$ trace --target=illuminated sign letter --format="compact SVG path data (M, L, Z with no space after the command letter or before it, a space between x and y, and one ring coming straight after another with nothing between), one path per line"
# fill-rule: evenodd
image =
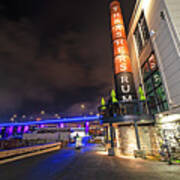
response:
M121 81L122 85L124 83L129 83L129 81L128 76L121 76Z
M125 85L122 85L121 88L122 92L125 93L129 93L130 91L130 85L127 85L125 88Z
M128 97L126 96L122 96L122 100L127 101L132 101L133 99L132 95L128 95Z
M112 34L113 54L114 66L114 70L116 83L117 96L119 100L131 101L136 96L132 73L131 62L129 55L128 47L126 39L126 35L125 30L123 19L120 6L119 0L112 0L110 4L111 28Z

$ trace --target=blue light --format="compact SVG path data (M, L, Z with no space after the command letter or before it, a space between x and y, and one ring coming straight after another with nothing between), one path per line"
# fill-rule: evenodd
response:
M67 118L63 118L54 120L50 120L34 121L27 122L15 123L8 123L0 124L0 127L16 126L20 126L33 125L49 124L64 123L68 123L88 121L95 121L99 120L99 116L95 116L97 115L93 116L89 116L77 117Z

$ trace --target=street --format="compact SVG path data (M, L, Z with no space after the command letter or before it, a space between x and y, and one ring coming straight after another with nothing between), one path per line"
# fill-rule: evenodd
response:
M124 180L174 180L179 180L180 174L180 165L172 165L170 166L166 163L147 160L137 159L120 158L116 157L110 157L104 154L103 147L96 145L90 144L80 150L75 150L73 145L69 146L66 148L58 151L37 156L5 164L0 166L0 179L3 180L52 180L56 179L63 180L115 180L119 179Z

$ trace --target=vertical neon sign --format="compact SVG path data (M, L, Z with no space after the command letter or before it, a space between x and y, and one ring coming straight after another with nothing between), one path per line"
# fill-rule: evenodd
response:
M110 4L110 8L111 28L112 37L113 51L113 56L114 68L115 80L117 97L119 100L130 101L136 98L133 76L132 72L131 61L129 56L128 45L127 45L125 29L119 1L117 0L112 0Z

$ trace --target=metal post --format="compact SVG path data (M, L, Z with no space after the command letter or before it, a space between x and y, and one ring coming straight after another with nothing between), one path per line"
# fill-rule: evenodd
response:
M136 137L137 144L138 150L141 150L140 141L139 137L138 128L136 120L134 120L134 124Z
M111 148L114 148L113 133L113 127L111 122L110 124L110 130L111 142Z
M114 156L114 147L113 134L113 129L112 122L110 122L110 132L111 142L111 146L108 150L108 155L110 156Z

